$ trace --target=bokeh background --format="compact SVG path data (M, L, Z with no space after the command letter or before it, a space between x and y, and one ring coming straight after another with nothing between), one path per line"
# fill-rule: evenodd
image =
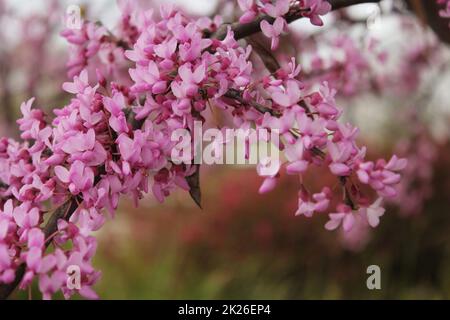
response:
M344 106L348 117L361 126L361 140L375 151L370 158L381 157L398 150L427 165L411 169L409 180L398 203L390 203L380 225L375 231L345 237L338 233L326 231L323 226L328 217L317 215L312 219L295 216L298 187L296 178L284 176L275 191L263 196L257 193L261 180L250 166L217 166L203 169L201 177L203 209L199 209L185 192L177 192L161 205L148 196L137 209L126 199L122 199L118 213L98 232L99 246L94 265L104 273L95 288L103 299L371 299L379 298L398 299L450 299L450 146L448 142L450 113L450 80L448 64L439 64L428 61L427 68L412 71L420 83L414 90L404 95L385 94L372 92L354 97L340 97L340 105ZM61 18L68 3L84 4L86 16L103 21L105 25L112 26L118 14L115 1L16 1L0 0L0 110L2 135L17 135L14 122L19 115L19 104L31 96L36 96L38 104L49 111L68 102L68 97L60 92L61 85L66 79L65 66L67 46L58 34L62 30ZM410 43L411 39L392 32L393 16L378 19L374 32L387 49L395 54ZM196 15L208 14L217 5L215 1L192 0L178 3ZM371 264L379 265L382 272L382 289L370 291L366 288L367 268ZM353 9L353 16L367 20L374 6L364 5ZM300 22L291 27L307 34L316 31ZM313 186L327 178L314 173L308 178ZM436 38L429 30L424 30L423 39ZM448 57L448 47L442 46L443 57ZM14 298L26 298L26 293L18 292ZM421 121L413 122L418 113Z

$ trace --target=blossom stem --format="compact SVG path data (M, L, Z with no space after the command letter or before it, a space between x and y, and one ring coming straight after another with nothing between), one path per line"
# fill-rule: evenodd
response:
M252 107L258 111L263 114L267 112L271 115L274 116L279 116L278 112L274 110L260 104L254 101L245 101L240 91L233 89L229 89L225 94L224 96L228 98L233 99L244 105L248 105Z

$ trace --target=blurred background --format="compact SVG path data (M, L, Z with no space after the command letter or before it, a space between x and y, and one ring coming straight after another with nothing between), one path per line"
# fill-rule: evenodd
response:
M253 167L245 166L221 166L204 168L201 177L203 210L199 209L185 192L177 192L161 205L148 196L137 209L126 199L122 199L118 213L98 232L99 246L94 265L104 273L95 288L102 299L366 299L378 298L399 299L450 299L450 146L448 142L450 117L450 57L448 45L432 31L419 15L399 5L399 1L383 1L382 5L361 5L327 19L324 32L301 21L291 25L292 35L287 35L281 45L296 47L306 74L314 62L309 57L311 48L321 53L324 62L331 48L330 39L349 37L361 46L362 56L355 57L343 48L342 59L366 59L345 75L332 75L342 84L338 103L345 109L346 117L361 127L361 139L372 151L370 158L384 157L394 152L411 160L397 202L389 204L379 227L374 230L360 230L349 235L326 231L323 226L328 217L317 215L312 219L294 216L297 204L298 183L294 177L283 176L276 190L262 197L257 192L261 182ZM70 3L82 5L86 19L101 21L112 30L119 14L115 1L51 1L0 0L0 135L17 136L15 121L19 116L20 103L35 95L38 104L48 112L67 103L69 97L62 92L61 85L66 80L67 44L59 34L65 9ZM227 1L192 0L188 2L174 1L194 15L210 15L219 8L226 12ZM376 39L382 48L378 53L388 52L391 58L371 64L364 50L369 39ZM371 290L366 288L367 266L380 265L382 276L382 290ZM312 189L321 187L320 183L329 178L313 173L307 177ZM321 47L309 44L310 40L320 38ZM15 298L26 298L26 293L18 292ZM292 44L293 37L298 40L299 48ZM393 28L400 28L401 32L392 32ZM232 22L233 11L228 14ZM363 82L370 85L358 87Z

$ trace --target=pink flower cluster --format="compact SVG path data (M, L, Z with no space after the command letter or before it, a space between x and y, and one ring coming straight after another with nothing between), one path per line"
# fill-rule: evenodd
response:
M312 50L311 62L307 69L311 70L303 75L307 85L313 85L318 81L327 81L334 88L339 88L339 95L352 96L368 88L372 85L372 79L368 76L372 76L375 72L372 60L383 62L385 56L377 50L376 42L372 40L367 49L356 40L351 37L347 34L335 34L331 36L324 34L320 40L321 44L326 46L322 51L332 50L334 54L328 57L321 56L320 51L316 49Z
M243 13L239 20L242 24L253 22L259 15L265 15L270 19L263 19L259 24L264 35L271 39L271 49L275 51L278 46L280 35L286 30L288 22L288 16L301 16L308 17L313 25L322 26L323 23L320 17L326 14L331 10L331 6L329 2L325 0L279 0L275 1L263 0L238 0L238 3Z
M67 41L73 45L72 49L68 52L70 53L69 60L67 64L68 74L69 78L79 74L87 65L89 59L97 55L100 49L103 40L107 32L106 28L99 26L93 23L84 23L81 29L66 29L60 34L67 39Z
M136 202L149 192L161 203L176 188L190 190L188 179L196 172L196 166L171 163L171 152L176 143L171 141L172 132L178 128L192 129L196 120L205 121L208 108L219 108L231 115L235 126L242 128L256 127L270 130L278 129L281 134L280 148L286 159L278 169L301 178L314 166L330 171L343 190L336 198L326 184L320 192L311 194L302 182L299 194L297 215L313 216L315 212L332 212L326 228L332 230L342 225L344 230L350 231L356 219L362 219L375 228L385 210L381 206L382 198L395 196L395 189L406 161L393 156L389 161L380 160L373 162L365 160L366 148L356 144L357 128L339 121L342 111L335 103L335 91L324 82L319 91L307 89L299 79L300 69L293 58L288 66L257 80L250 59L251 47L241 48L230 27L223 41L208 37L217 30L220 19L190 18L170 6L162 6L158 18L153 10L142 12L125 4L121 7L126 13L121 27L126 40L114 40L103 27L86 22L82 30L64 32L64 36L76 45L69 69L74 76L71 82L64 83L63 89L74 96L69 104L54 111L55 117L50 122L43 111L32 107L33 98L21 106L22 118L18 121L23 142L6 139L0 140L0 192L2 209L0 213L0 284L13 283L17 269L25 267L25 274L19 285L23 290L36 278L44 298L49 298L60 289L67 298L76 292L88 298L97 297L92 287L101 274L92 267L92 258L96 249L96 240L93 235L105 222L107 212L114 213L121 195L127 195ZM125 41L130 48L121 54L132 66L129 70L129 84L107 81L99 71L97 81L93 81L85 67L92 65L105 44L114 46ZM257 13L262 12L280 20L295 4L287 1L268 2L239 1ZM329 10L329 3L322 1L295 1L314 24L320 23L319 15ZM79 290L67 285L67 270L72 266L80 267L82 275ZM276 173L265 177L260 192L267 192L274 188L280 175ZM378 200L370 204L369 195L363 194L357 180L377 194ZM50 209L58 207L57 225L48 227L53 217ZM111 62L111 69L122 68L121 62L115 60ZM46 250L50 244L54 250Z
M278 129L282 136L282 144L279 149L284 153L286 160L280 167L285 166L286 174L303 176L311 166L327 167L330 173L336 177L342 187L344 202L337 204L337 213L330 214L330 222L326 224L327 229L335 229L345 218L344 229L350 231L353 224L353 215L358 214L365 218L372 227L377 226L379 217L384 210L380 206L382 198L391 198L397 195L395 187L400 181L400 172L406 167L406 160L394 156L387 162L381 158L376 163L365 160L366 148L357 146L356 140L358 129L348 123L344 124L338 121L343 112L337 107L334 97L336 92L330 89L325 82L319 92L307 92L300 81L296 80L300 70L292 59L288 70L280 69L275 76L266 76L260 84L269 97L264 98L259 92L248 90L243 96L250 100L255 100L275 111L255 117L253 109L243 114L245 120L255 122L257 126L269 129ZM332 198L331 190L326 185L320 193L310 194L303 184L299 195L299 206L296 214L311 217L314 212L323 212L329 210ZM362 184L367 185L379 195L380 199L369 205L367 196L362 193L361 188L353 179L353 175ZM260 190L261 194L274 189L279 175L266 176Z
M249 85L252 68L251 64L248 60L250 53L250 47L244 48L240 47L230 30L223 41L213 40L204 38L202 30L211 28L212 22L208 19L201 19L194 21L188 19L180 13L169 8L165 8L161 13L164 18L164 23L147 22L148 27L138 39L132 50L126 51L126 56L131 60L136 63L136 67L130 69L130 75L134 83L131 87L131 92L142 96L145 102L136 108L138 121L151 115L159 121L168 120L171 129L192 125L197 115L205 110L210 99L221 105L219 98L230 89L238 89Z
M231 32L223 41L204 40L202 31L213 23L208 20L191 20L169 7L162 7L160 21L154 21L148 11L143 22L148 26L127 56L137 64L129 71L134 86L127 87L111 83L106 89L104 79L100 77L95 85L90 84L87 70L77 71L89 62L85 59L70 65L69 69L76 74L71 82L63 84L63 89L75 96L65 108L55 110L56 116L50 124L41 110L32 108L33 98L21 106L23 117L18 121L24 142L2 139L0 150L0 173L3 210L0 217L0 283L12 283L16 270L23 264L27 270L19 287L25 288L37 277L44 298L49 298L60 289L67 297L76 292L66 286L67 268L72 265L79 266L83 275L79 294L89 298L97 297L90 287L100 276L92 267L91 262L97 244L91 233L101 227L105 219L104 209L114 212L121 194L128 194L137 202L143 193L151 190L156 199L163 201L175 187L190 189L185 178L193 174L194 166L175 166L169 161L172 147L171 132L177 128L190 126L207 105L208 99L218 98L229 88L249 85L251 65L248 59L251 50L239 47ZM71 43L89 43L83 49L84 58L95 58L105 30L88 23L86 30L65 32ZM47 234L43 224L46 214L46 202L51 199L55 206L77 201L79 207L72 216L59 220L55 234ZM51 243L56 249L46 254L46 245ZM133 128L129 114L141 125ZM63 249L68 243L72 243L71 249Z
M417 113L407 117L406 118L411 127L413 139L401 140L397 145L396 152L408 157L408 165L405 169L402 175L402 179L398 189L398 196L392 199L392 202L398 205L402 214L406 216L419 214L424 211L425 204L433 194L433 188L434 168L438 159L438 146L426 126L418 120Z
M76 29L65 29L60 34L71 44L68 61L66 65L68 78L72 78L77 75L89 65L95 65L97 73L103 77L117 81L126 82L127 78L128 61L124 58L124 52L127 46L130 36L130 26L124 22L121 29L126 28L122 34L123 39L119 40L113 35L103 26L93 22L85 21L80 30Z

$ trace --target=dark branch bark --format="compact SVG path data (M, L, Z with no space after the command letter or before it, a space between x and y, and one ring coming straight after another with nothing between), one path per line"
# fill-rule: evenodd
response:
M273 116L279 116L279 115L276 110L271 109L258 103L254 101L245 101L243 97L242 96L242 92L239 91L234 89L229 89L224 95L224 97L237 101L242 105L244 106L248 106L252 107L262 114L267 113L268 113Z
M254 53L260 58L264 65L269 71L269 72L274 73L281 68L280 64L272 53L272 51L268 48L267 48L263 45L256 39L255 40L256 35L251 37L250 36L247 40L247 41L252 47L252 52Z
M21 264L23 265L20 265L16 272L16 274L15 278L13 282L9 284L4 284L0 285L0 300L4 300L7 299L14 290L19 284L24 276L26 267L25 264Z
M192 175L185 178L190 188L189 192L191 197L198 206L202 210L201 199L200 176L200 165L196 163L195 167L195 171Z
M440 17L439 12L440 9L443 9L444 5L438 5L436 1L409 0L406 0L409 9L413 11L422 22L424 24L429 26L433 30L440 40L450 45L450 39L449 20L444 18Z

